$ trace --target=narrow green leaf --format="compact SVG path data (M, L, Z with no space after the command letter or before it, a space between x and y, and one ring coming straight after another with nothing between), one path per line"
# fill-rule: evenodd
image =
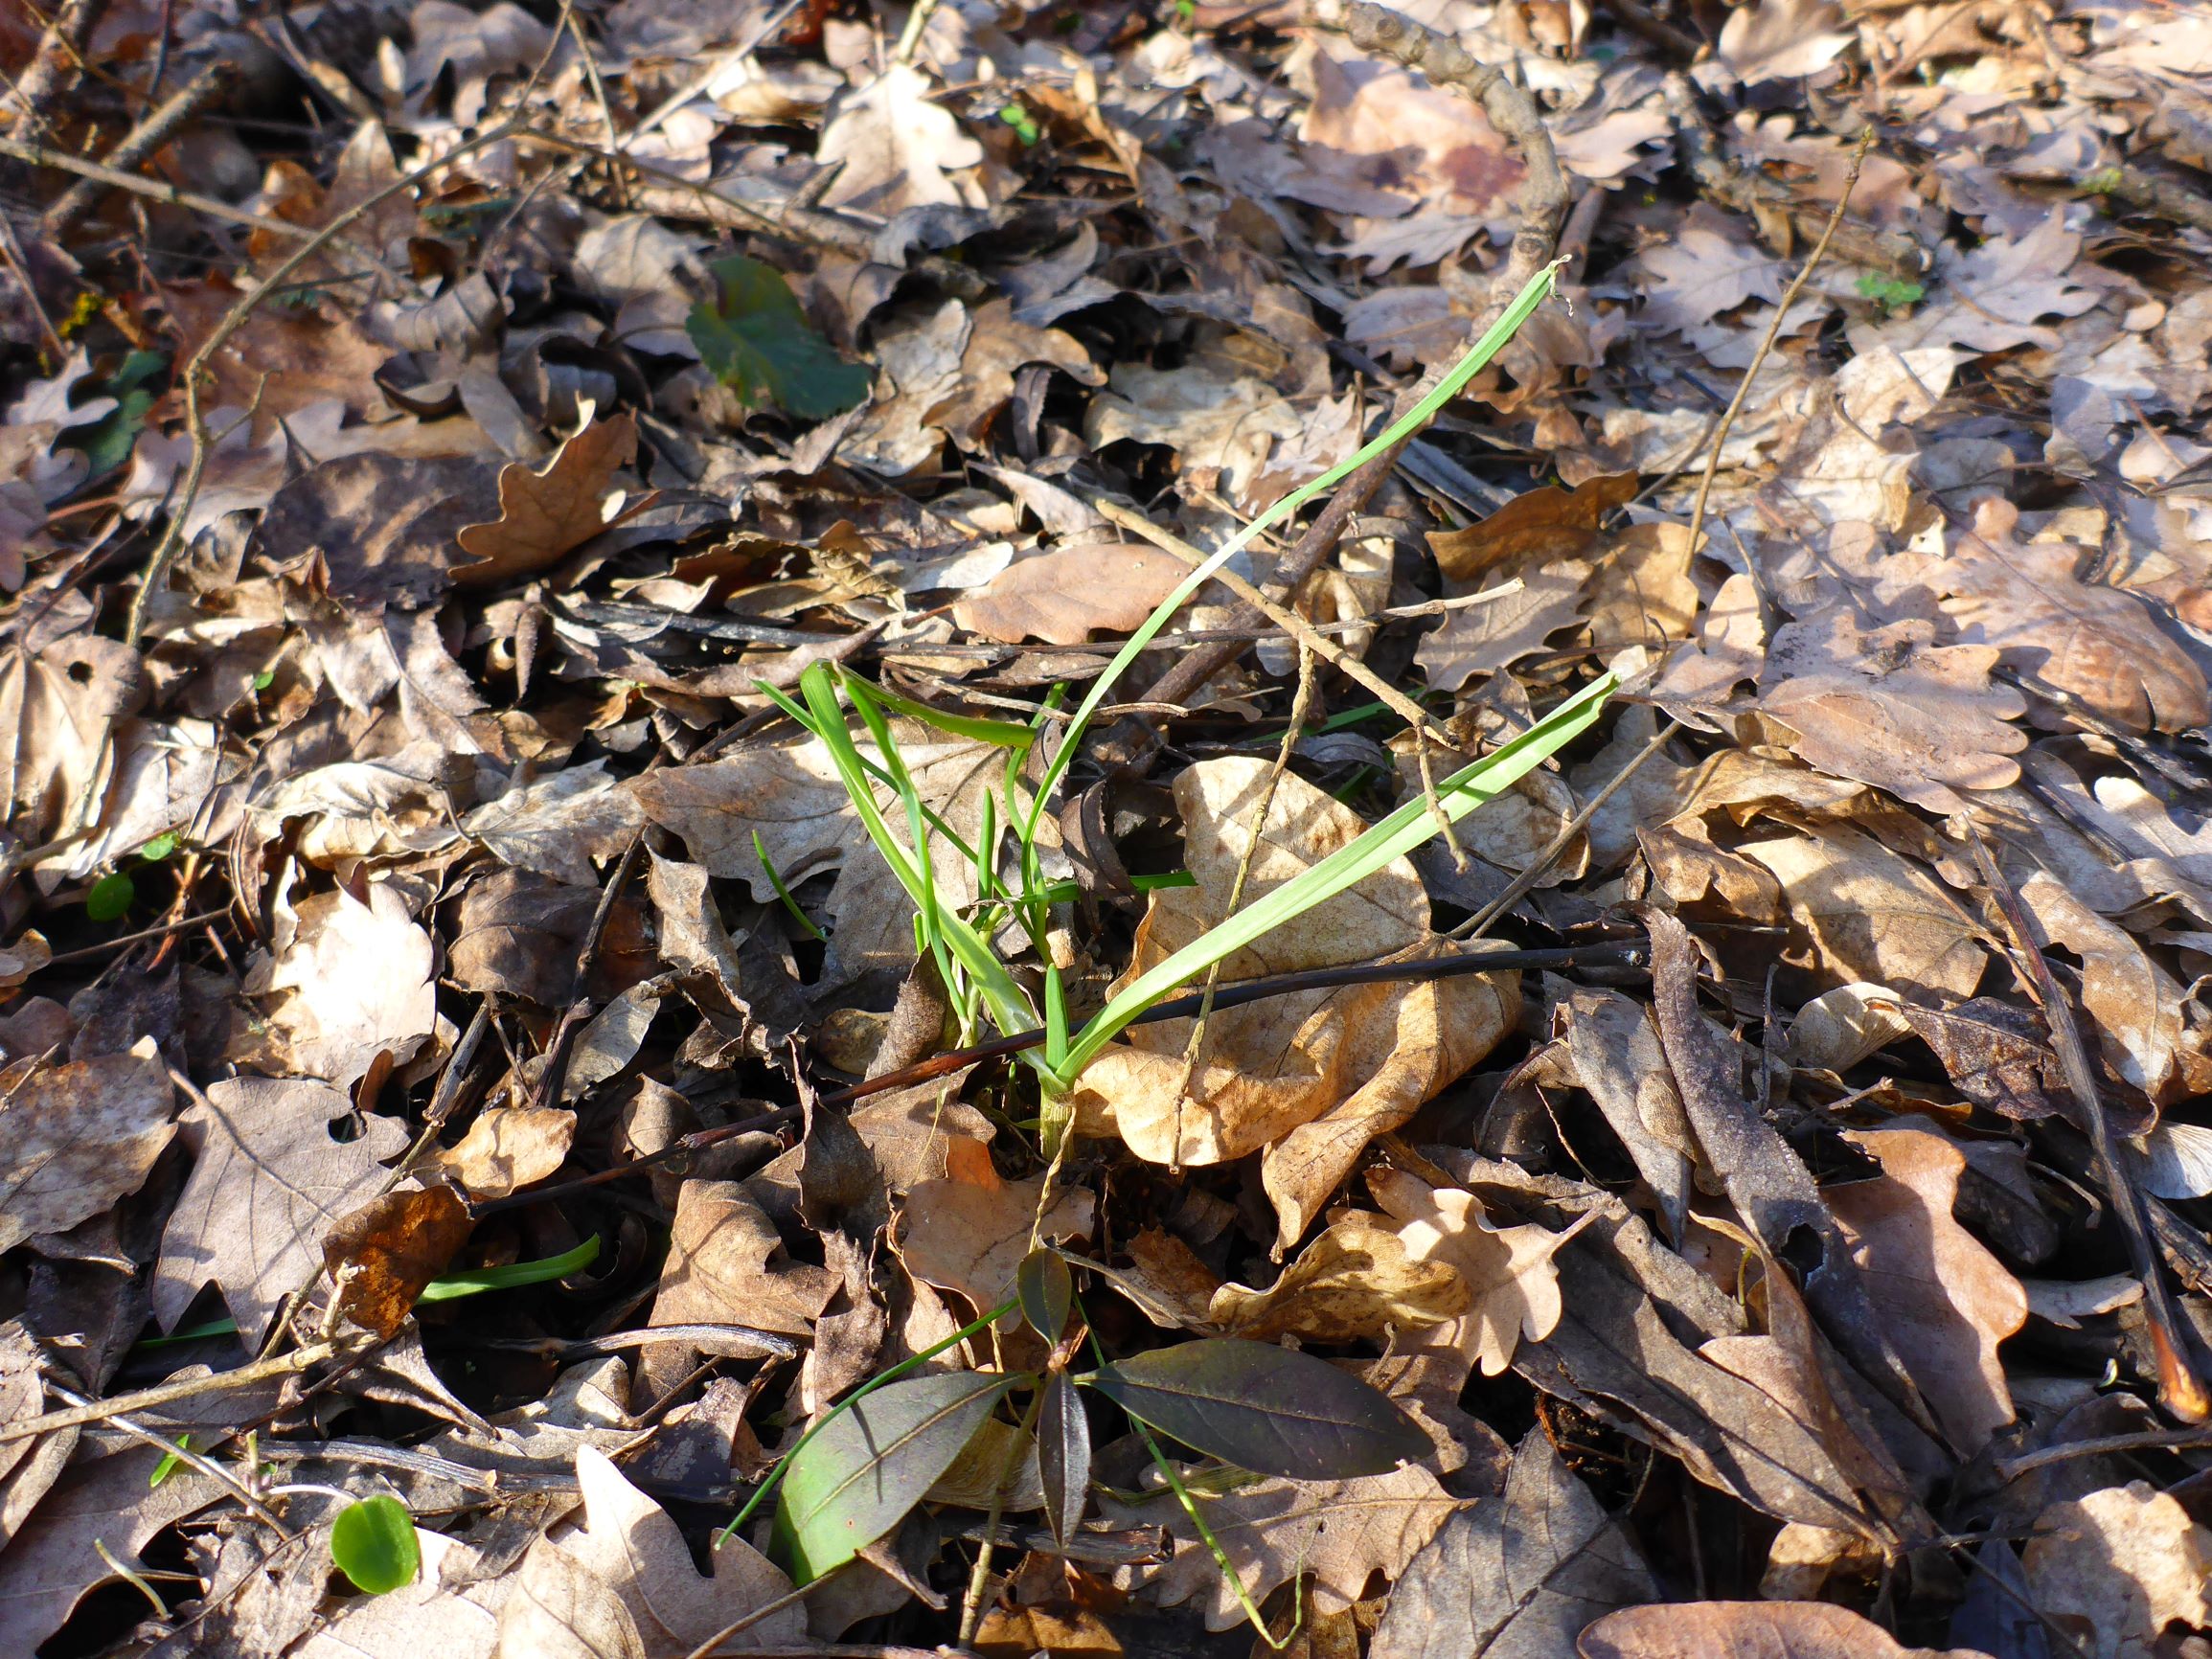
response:
M1078 1381L1098 1391L1139 1420L1202 1452L1243 1468L1289 1479L1313 1481L1380 1474L1427 1453L1432 1443L1425 1433L1381 1393L1351 1374L1311 1354L1231 1337L1191 1341L1110 1363Z
M810 326L782 274L763 262L734 255L710 266L718 287L715 304L694 307L686 330L707 368L749 405L770 400L794 417L818 420L851 408L869 397L873 376L866 367L846 362Z
M818 942L826 941L826 937L818 926L802 910L773 864L759 830L755 829L752 833L755 852L763 870L783 905L805 933Z
M1317 904L1348 889L1429 839L1438 829L1425 800L1413 799L1294 879L1276 888L1152 968L1123 989L1075 1038L1065 1063L1056 1070L1063 1085L1070 1083L1091 1058L1144 1011L1205 970ZM1592 684L1517 738L1437 784L1437 795L1446 816L1455 822L1505 790L1592 725L1616 682L1609 674Z
M601 1249L601 1239L596 1234L569 1251L554 1257L501 1266L465 1271L430 1281L418 1297L418 1304L430 1304L461 1299L490 1291L518 1288L557 1281L582 1270L597 1260Z
M86 896L85 906L87 919L98 923L117 920L127 914L135 900L134 883L128 875L119 871L103 877L94 884Z
M1223 564L1266 531L1375 458L1425 426L1509 342L1555 286L1560 261L1534 276L1501 316L1415 407L1378 437L1312 481L1288 493L1236 533L1178 584L1123 646L1082 700L1038 787L1032 822L1058 780L1079 752L1083 734L1115 684L1174 615Z
M353 1503L337 1515L330 1540L333 1561L356 1587L371 1595L383 1595L413 1582L421 1568L420 1549L411 1516L405 1507L390 1496L380 1495Z
M801 1585L818 1579L891 1531L954 1461L1017 1378L964 1373L918 1377L878 1390L825 1425L787 1464L774 1528L773 1552Z
M157 1489L184 1465L177 1449L173 1448L166 1451L148 1477L148 1485L149 1489ZM191 1450L191 1435L187 1433L179 1436L176 1444L186 1450Z
M1038 1414L1038 1438L1040 1479L1044 1493L1047 1524L1063 1550L1078 1531L1086 1505L1091 1459L1091 1442L1087 1415L1076 1389L1064 1373L1055 1373L1047 1382Z
M1038 732L1029 724L951 714L907 697L839 665L837 674L849 691L856 684L870 696L887 708L956 738L1016 749L1026 749L1033 745Z
M1017 1271L1016 1293L1027 1322L1049 1345L1058 1343L1064 1329L1074 1297L1071 1271L1056 1250L1040 1247L1025 1256Z

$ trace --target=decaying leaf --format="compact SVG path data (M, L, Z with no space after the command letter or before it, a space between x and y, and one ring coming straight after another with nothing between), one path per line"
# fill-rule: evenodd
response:
M1585 1659L1977 1659L1966 1650L1907 1648L1868 1619L1844 1607L1823 1602L1708 1602L1627 1608L1608 1615L1581 1634L1576 1650Z
M395 883L371 884L365 903L344 887L302 900L289 944L257 967L244 984L249 994L274 996L269 1020L287 1037L302 1069L338 1084L352 1083L386 1054L398 1064L411 1058L435 1023L434 948L427 933L412 919Z
M466 1203L448 1187L439 1184L395 1191L340 1217L325 1233L322 1249L341 1310L356 1324L386 1339L397 1334L424 1285L445 1268L468 1236L471 1224Z
M1094 630L1115 633L1132 632L1188 572L1181 563L1158 549L1123 543L1099 543L1066 547L1017 561L982 587L964 596L953 607L958 623L989 638L1013 642L1032 638L1064 646L1083 642Z
M1407 1334L1464 1313L1471 1297L1456 1261L1417 1253L1421 1247L1373 1215L1356 1212L1331 1224L1265 1292L1226 1284L1213 1293L1208 1311L1212 1323L1235 1335L1265 1341L1288 1333L1309 1341L1336 1342Z
M837 1277L826 1269L789 1261L769 1264L783 1251L782 1239L766 1215L734 1183L693 1179L684 1184L672 1232L670 1247L650 1322L654 1326L720 1321L806 1336L839 1284Z
M2212 1621L2205 1586L2212 1578L2212 1532L2194 1520L2175 1498L2138 1480L2123 1488L2109 1488L2044 1509L2021 1557L2027 1592L2038 1612L2053 1620L2101 1659L2147 1659L2163 1648L2162 1635L2173 1623L2199 1629Z
M566 440L540 470L516 463L502 469L498 480L499 516L495 521L466 526L455 534L460 545L475 561L455 567L452 580L460 585L488 585L537 573L601 531L606 521L610 488L616 471L633 459L636 446L634 422L627 414L590 423Z
M436 1161L474 1199L499 1198L554 1173L564 1161L576 1130L576 1113L558 1107L494 1106L484 1109L459 1144L439 1153Z
M180 1117L181 1139L194 1159L192 1174L163 1235L161 1257L151 1285L152 1313L165 1330L174 1328L203 1285L216 1282L247 1341L257 1344L280 1304L322 1268L321 1246L328 1230L367 1197L382 1173L378 1164L407 1145L406 1127L389 1117L367 1116L355 1135L341 1142L332 1133L353 1110L347 1097L315 1080L246 1078L217 1082Z
M1282 1245L1295 1240L1374 1136L1397 1128L1423 1102L1486 1054L1518 1016L1518 981L1487 976L1300 993L1215 1013L1187 1097L1179 1089L1191 1022L1167 1021L1132 1028L1129 1042L1107 1047L1083 1074L1073 1097L1081 1133L1118 1135L1138 1156L1162 1164L1207 1165L1264 1149L1263 1179L1278 1211ZM1196 765L1177 777L1174 793L1186 826L1185 857L1198 885L1154 893L1135 943L1130 979L1220 921L1253 827L1243 821L1258 804L1267 767L1258 760L1229 759ZM1433 949L1426 894L1403 860L1234 954L1221 965L1222 982ZM1276 789L1243 896L1247 905L1357 836L1365 827L1358 816L1291 774Z
M961 1293L981 1314L1013 1298L1017 1268L1031 1247L1033 1229L1039 1242L1060 1242L1091 1233L1094 1198L1086 1190L1059 1188L1041 1216L1042 1180L1004 1181L992 1170L988 1155L961 1157L951 1178L920 1182L906 1192L898 1247L910 1272L926 1283ZM1013 1329L1019 1313L1010 1313L1001 1326Z
M1996 1347L2025 1323L2029 1306L2020 1283L1951 1215L1966 1157L1930 1125L1901 1120L1880 1130L1847 1132L1847 1138L1875 1157L1883 1168L1881 1178L1829 1187L1823 1195L1851 1239L1854 1254L1908 1368L1946 1433L1963 1453L1976 1452L1994 1431L2013 1420L2013 1404Z
M174 1092L153 1037L141 1037L126 1054L103 1055L34 1070L0 1098L0 1250L12 1249L32 1235L64 1232L139 1189L176 1130L171 1121Z
M1958 901L1923 870L1858 830L1831 825L1820 833L1747 842L1741 851L1769 871L1780 883L1792 920L1808 934L1818 951L1818 966L1840 980L1869 980L1923 994L1966 998L1975 991L1988 960L1982 929Z

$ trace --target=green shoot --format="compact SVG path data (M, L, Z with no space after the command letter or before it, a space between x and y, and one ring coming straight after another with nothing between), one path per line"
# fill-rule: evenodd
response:
M755 829L752 833L753 844L762 868L780 900L798 925L810 936L818 942L825 942L826 937L818 926L805 914L773 864L759 830Z

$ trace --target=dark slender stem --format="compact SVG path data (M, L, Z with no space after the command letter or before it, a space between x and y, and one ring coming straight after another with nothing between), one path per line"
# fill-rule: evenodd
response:
M1595 966L1631 966L1643 960L1648 947L1640 941L1524 950L1464 951L1432 958L1357 964L1264 978L1218 988L1211 1005L1217 1012L1271 997L1303 991L1377 983L1422 983L1468 974ZM660 1150L553 1187L519 1193L474 1207L476 1216L570 1195L712 1148L740 1136L794 1122L801 1114L795 1105L685 1136ZM935 1079L986 1060L1009 1056L1042 1044L1045 1033L1035 1029L942 1054L819 1098L821 1106L843 1106L876 1094ZM1202 991L1160 1002L1130 1023L1147 1024L1197 1015L1205 999Z

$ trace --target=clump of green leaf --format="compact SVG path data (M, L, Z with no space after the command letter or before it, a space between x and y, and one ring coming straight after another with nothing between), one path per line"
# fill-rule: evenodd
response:
M823 420L856 405L869 396L873 377L867 367L848 362L810 325L783 275L767 264L742 256L731 256L710 266L718 287L716 302L694 307L686 330L707 368L750 406L769 402L802 420Z
M380 1495L353 1503L336 1516L331 1537L331 1556L336 1565L357 1588L370 1595L384 1595L413 1582L421 1569L420 1546L409 1511L393 1497Z
M1859 276L1857 285L1860 295L1893 311L1904 309L1925 299L1926 285L1920 283L1871 272Z

